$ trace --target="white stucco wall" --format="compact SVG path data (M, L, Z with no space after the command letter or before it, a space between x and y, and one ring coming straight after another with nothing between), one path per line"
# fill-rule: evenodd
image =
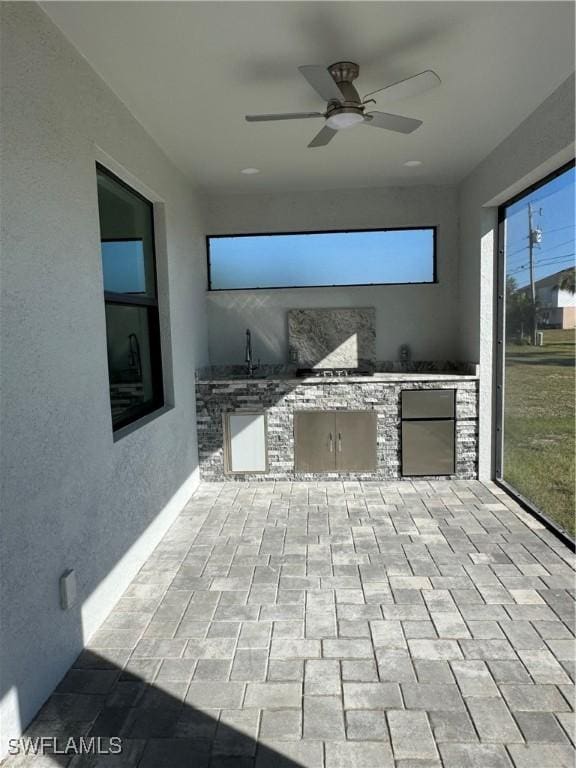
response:
M455 320L457 305L457 191L451 187L411 186L413 187L289 193L267 195L253 194L212 196L207 202L207 230L209 234L227 234L375 228L437 225L438 284L213 292L208 296L210 357L212 363L243 362L244 329L252 329L256 357L260 356L263 362L286 362L288 353L286 312L289 308L367 306L376 306L377 357L382 360L397 360L399 345L406 343L410 345L414 359L452 359L456 358L458 341Z
M576 306L576 295L572 294L566 290L560 290L552 284L550 285L540 285L536 284L536 294L537 300L543 308L559 308L572 307Z
M568 291L564 290L553 290L552 293L555 294L555 297L551 297L551 301L556 301L556 306L561 308L570 307L576 307L576 296Z
M195 192L126 109L34 3L2 3L2 203L1 512L1 719L3 746L25 726L101 622L193 490L197 477L194 389L194 368L207 362L205 291L204 229ZM112 169L125 175L162 206L158 206L160 297L166 362L167 392L175 407L121 440L113 443L110 414L95 167L95 160L108 157ZM79 603L66 613L59 608L58 578L67 567L77 571Z
M460 240L459 245L459 303L458 320L460 357L480 361L480 445L479 468L481 477L486 480L492 476L494 459L492 433L493 428L494 378L494 299L497 234L497 206L560 167L574 157L574 77L572 76L555 91L461 183L459 191Z

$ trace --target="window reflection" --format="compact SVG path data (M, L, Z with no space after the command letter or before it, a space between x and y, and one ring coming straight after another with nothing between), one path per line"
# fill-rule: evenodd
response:
M152 204L98 165L98 194L101 236L101 247L105 302L110 396L113 427L117 429L158 408L163 404L163 393L158 306L156 291L153 210Z
M129 240L107 240L101 242L104 283L104 290L108 292L121 293L142 294L146 291L143 240Z

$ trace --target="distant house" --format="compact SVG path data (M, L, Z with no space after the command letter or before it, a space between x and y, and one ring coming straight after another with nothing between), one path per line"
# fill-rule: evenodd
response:
M538 312L539 324L543 327L567 329L576 327L576 294L559 288L562 279L570 273L575 268L569 268L557 272L535 282L536 292L536 297L539 308ZM529 292L529 285L521 290Z

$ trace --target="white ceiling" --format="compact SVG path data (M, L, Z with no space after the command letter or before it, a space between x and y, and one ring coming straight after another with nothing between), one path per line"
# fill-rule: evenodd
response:
M199 185L213 191L347 188L419 183L450 183L460 180L548 96L574 70L574 4L569 2L49 2L42 5L46 11L179 167ZM442 85L428 93L383 109L424 120L424 125L410 136L359 127L340 133L327 148L308 149L306 145L323 124L316 120L261 124L246 124L244 113L322 110L323 105L296 69L299 64L329 64L339 60L357 61L362 69L356 83L361 94L430 68L441 76ZM242 176L239 170L250 165L263 171L257 176ZM417 168L404 168L404 161L418 159L424 164Z

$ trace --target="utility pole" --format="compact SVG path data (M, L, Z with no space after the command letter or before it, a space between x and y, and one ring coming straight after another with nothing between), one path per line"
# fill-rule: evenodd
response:
M537 344L538 320L537 316L535 278L534 253L534 246L540 244L542 237L542 233L540 229L533 227L533 215L532 204L528 203L528 226L529 232L528 236L529 244L529 260L530 282L532 310L532 342L535 347Z

